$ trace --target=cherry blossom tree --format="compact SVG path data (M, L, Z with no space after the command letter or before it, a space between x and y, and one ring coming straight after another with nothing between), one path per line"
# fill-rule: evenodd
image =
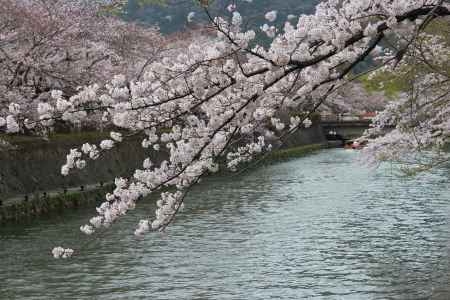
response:
M441 0L329 0L318 4L315 15L302 15L294 24L287 20L283 29L272 25L277 17L276 11L266 14L267 22L260 27L260 32L245 29L238 2L234 1L233 13L230 19L212 16L203 0L204 8L217 35L212 39L196 40L182 51L174 51L158 60L149 63L143 76L131 81L125 76L117 75L104 85L90 85L71 97L60 91L52 91L52 102L44 107L39 103L37 110L42 126L52 126L47 120L60 119L75 122L90 121L85 107L101 113L104 120L128 133L111 132L111 139L102 141L99 145L85 144L69 153L61 171L65 176L77 168L83 168L89 159L95 159L118 144L127 142L129 133L142 135L142 146L149 149L149 156L130 178L116 178L114 191L106 196L106 201L97 208L97 215L79 229L90 236L111 226L140 200L153 193L160 193L155 216L139 221L134 234L140 236L150 231L164 231L183 207L185 198L191 187L205 176L222 168L234 170L256 158L263 158L266 153L282 145L292 133L310 125L309 116L328 100L334 93L354 79L351 71L368 57L383 41L387 41L395 34L402 40L389 56L384 57L384 64L400 64L408 51L415 51L420 36L431 20L450 15L448 4ZM448 135L448 101L440 115L425 115L424 120L431 117L434 130L441 130L439 136ZM379 127L391 120L399 112L398 124L402 123L402 105L406 106L406 101L397 101L378 119ZM293 117L286 123L276 117L279 111L298 111L299 107L308 109L301 116ZM16 103L12 102L6 122L7 127L20 127L22 121L14 115ZM446 80L438 74L422 80L424 88L437 87ZM69 248L58 247L53 250L54 257L70 257L74 252ZM272 40L268 47L259 46L256 38L258 32L266 35ZM379 153L381 144L399 141L392 134L384 142L379 140L369 149ZM164 161L151 160L155 153L165 150L170 154ZM433 51L445 51L445 46L434 48L429 44Z
M131 23L127 23L109 13L114 6L122 3L95 1L35 0L25 1L3 0L0 12L0 124L5 123L9 132L41 130L45 127L35 121L36 117L45 118L53 109L51 91L58 89L66 98L77 94L79 87L94 84L102 85L115 74L121 74L130 79L136 79L143 75L146 66L155 58L164 46L163 38L160 36L157 28L144 28ZM99 118L90 114L91 120L97 123Z
M450 88L449 81L450 33L449 29L450 21L447 17L437 20L428 20L429 24L428 29L416 33L413 40L399 32L396 47L407 44L408 46L401 54L403 60L392 60L396 53L388 53L382 58L390 62L369 76L376 79L382 89L385 83L384 78L388 78L391 83L396 82L398 95L375 120L375 126L367 132L366 136L371 142L365 152L364 159L368 158L374 164L386 160L398 163L405 172L412 174L449 163L450 159L447 151L450 134Z
M389 99L382 90L376 91L367 90L361 82L350 82L336 91L328 97L328 100L317 110L331 113L335 115L346 113L360 114L366 112L373 112L382 111L389 101Z

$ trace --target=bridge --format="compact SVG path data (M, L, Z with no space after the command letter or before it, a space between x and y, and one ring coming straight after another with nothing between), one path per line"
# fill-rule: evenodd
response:
M352 121L336 120L332 121L326 120L328 121L321 121L321 125L324 133L328 140L337 140L342 141L343 144L346 141L352 140L359 137L363 135L364 131L370 127L371 121L369 120L350 120ZM330 132L337 133L335 134L330 134Z

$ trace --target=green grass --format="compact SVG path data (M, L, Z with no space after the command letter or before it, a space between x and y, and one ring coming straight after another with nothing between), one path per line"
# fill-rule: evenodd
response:
M0 138L8 142L13 145L19 146L23 146L32 144L33 146L36 145L48 144L49 142L56 143L61 143L65 144L67 143L74 144L87 141L92 142L101 140L109 137L109 131L99 132L101 131L84 131L86 132L64 133L57 133L51 134L45 138L40 136L36 136L16 134L0 134Z
M369 93L378 92L384 92L387 97L391 99L395 99L400 93L408 89L408 80L409 80L408 76L398 76L394 73L387 72L383 72L369 79L369 75L365 75L360 78L360 82L362 83L364 87Z
M0 140L6 141L14 146L24 146L32 144L33 146L38 145L36 146L50 143L61 144L74 144L78 145L85 142L98 142L104 139L110 139L110 130L105 130L103 131L87 131L64 133L53 133L46 137L30 135L16 134L0 134ZM166 128L160 130L161 133L170 133L172 129Z

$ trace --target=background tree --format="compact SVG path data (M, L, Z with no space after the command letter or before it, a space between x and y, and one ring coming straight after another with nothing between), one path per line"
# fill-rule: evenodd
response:
M143 73L146 65L156 58L164 46L164 39L160 36L157 28L144 28L131 23L127 23L108 13L114 2L109 3L106 7L103 2L89 1L41 0L21 1L3 0L0 15L0 124L6 122L5 118L10 114L14 116L15 121L10 117L7 125L10 132L15 132L43 128L33 121L36 117L36 111L41 111L41 117L45 119L52 107L47 104L51 101L50 92L58 89L64 96L69 97L78 93L79 87L96 83L102 85L115 74L122 74L129 80L139 78ZM98 116L90 121L99 122Z

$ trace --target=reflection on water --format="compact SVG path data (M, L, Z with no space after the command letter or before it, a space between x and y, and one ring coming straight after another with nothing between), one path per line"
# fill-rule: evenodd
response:
M450 207L448 172L442 170L412 178L402 178L392 175L389 166L375 171L352 164L355 153L342 150L327 150L315 155L261 168L247 175L210 178L193 190L187 202L187 208L166 235L150 234L140 241L132 235L136 221L146 215L153 214L153 204L141 203L140 207L105 234L87 245L80 256L68 261L54 260L49 255L50 249L57 244L74 247L90 240L76 229L91 216L92 209L71 211L60 216L37 220L25 225L9 225L0 229L0 299L272 299L415 299L450 299L449 225Z

